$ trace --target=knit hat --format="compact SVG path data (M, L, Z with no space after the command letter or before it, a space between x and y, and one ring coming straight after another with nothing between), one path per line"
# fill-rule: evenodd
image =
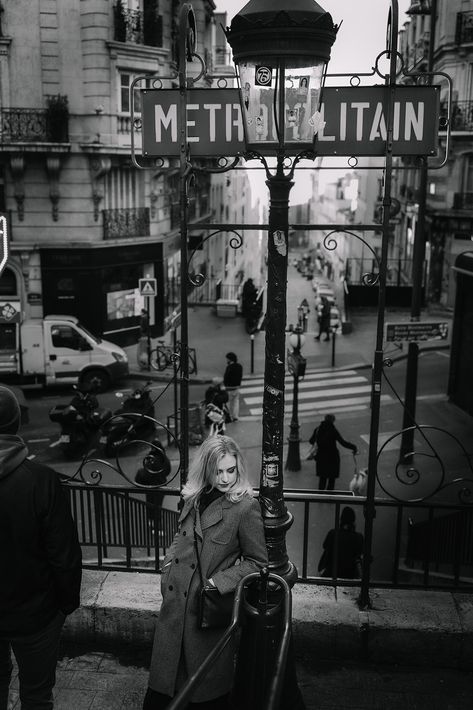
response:
M20 407L16 397L10 389L0 385L0 434L17 434L20 425L21 413Z

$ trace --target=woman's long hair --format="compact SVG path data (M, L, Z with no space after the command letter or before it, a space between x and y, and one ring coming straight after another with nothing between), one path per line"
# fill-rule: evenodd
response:
M218 470L218 465L223 456L230 454L236 458L237 477L234 485L225 493L225 497L233 503L237 502L246 495L253 496L253 489L249 482L246 465L239 447L234 440L227 436L217 435L209 437L204 441L190 465L188 479L182 490L182 496L184 500L197 500L204 491L214 488Z

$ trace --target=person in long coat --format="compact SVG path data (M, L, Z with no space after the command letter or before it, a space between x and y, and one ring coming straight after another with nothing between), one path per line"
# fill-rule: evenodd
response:
M220 435L207 438L200 448L190 468L188 480L182 491L184 503L180 516L178 532L163 562L161 585L163 601L156 626L150 669L149 685L143 706L144 710L159 710L167 707L170 701L199 667L224 633L224 629L199 629L198 624L198 604L201 586L194 540L198 547L202 574L206 585L215 586L222 595L234 591L239 581L248 574L262 569L268 562L261 511L248 480L245 464L238 446L230 437ZM215 661L205 680L195 691L190 706L215 710L226 710L233 679L234 646L231 642Z
M352 450L355 455L357 452L357 446L343 439L334 424L336 417L332 414L327 414L322 422L314 431L309 441L312 445L317 444L317 452L315 458L316 470L316 474L319 478L319 490L333 490L335 486L335 482L340 474L340 455L337 447L337 443L344 447Z

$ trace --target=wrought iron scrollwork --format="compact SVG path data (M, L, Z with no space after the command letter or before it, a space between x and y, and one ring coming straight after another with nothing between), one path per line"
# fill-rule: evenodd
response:
M243 239L240 233L233 229L230 228L225 230L217 230L208 235L204 238L202 238L196 248L190 254L187 265L187 275L189 283L193 285L199 287L205 282L206 276L200 273L196 274L192 274L190 270L190 264L197 250L201 248L204 243L217 234L224 232L232 233L233 235L229 242L229 246L233 249L237 249L241 247L243 243Z
M338 246L337 240L331 235L342 233L349 234L362 242L372 254L378 266L378 273L368 272L362 275L361 278L363 285L370 286L376 285L379 281L379 276L380 262L378 256L370 244L359 235L347 229L340 228L340 229L333 230L324 236L323 243L324 248L330 251L334 251Z

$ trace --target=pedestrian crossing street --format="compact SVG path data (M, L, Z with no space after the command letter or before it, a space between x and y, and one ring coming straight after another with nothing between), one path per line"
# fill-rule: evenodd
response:
M355 370L334 371L329 370L321 372L307 372L303 380L299 380L298 397L298 413L328 413L359 411L368 409L370 405L371 382L368 378ZM261 415L262 411L264 378L243 380L240 391L241 401L246 404L251 415ZM293 399L293 377L287 373L285 387L285 412L289 414ZM391 396L385 394L380 396L382 404L392 400Z

